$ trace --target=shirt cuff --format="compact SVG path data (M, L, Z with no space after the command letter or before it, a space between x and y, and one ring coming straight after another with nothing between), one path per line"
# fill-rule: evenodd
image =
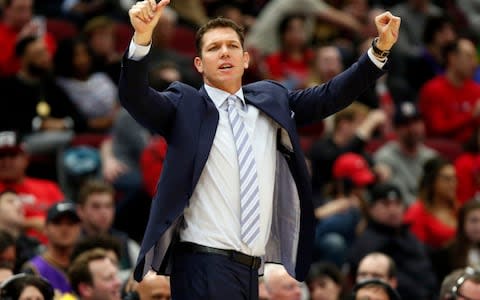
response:
M387 58L386 58L383 60L381 60L374 55L373 53L373 49L370 47L367 52L368 55L371 61L380 69L382 69L386 62L387 62Z
M145 57L149 52L151 48L151 42L146 46L140 45L135 43L132 38L129 46L127 58L133 60L138 61Z

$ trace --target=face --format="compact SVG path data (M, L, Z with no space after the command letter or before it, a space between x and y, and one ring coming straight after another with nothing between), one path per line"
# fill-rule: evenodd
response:
M140 299L145 300L170 300L171 296L169 279L167 277L158 275L153 275L151 276L146 276L139 284L137 288L137 292L139 293Z
M302 295L299 283L285 272L284 273L275 275L275 278L272 278L271 283L271 288L269 288L269 292L271 296L271 299L280 300L300 300Z
M388 283L395 288L396 286L396 280L392 279L388 274L389 268L389 263L388 259L384 256L376 255L371 255L365 257L360 263L357 272L356 282L358 283L370 279L377 279L382 280Z
M22 227L25 221L23 205L18 195L11 193L5 193L0 196L0 223L4 226L8 228L12 227L16 229Z
M357 291L355 299L358 300L390 300L388 295L383 289L375 287L365 287Z
M480 242L480 209L475 209L469 212L468 212L465 218L464 230L467 237L471 242L478 243Z
M294 49L303 48L306 42L306 38L304 22L301 18L294 18L289 21L286 30L283 34L282 41L285 49Z
M456 34L451 24L444 24L442 28L437 32L435 34L434 39L433 41L435 45L439 47L443 47L447 44L454 41L456 37Z
M461 300L475 300L480 299L480 283L474 282L471 280L466 280L461 286L458 291L459 295L456 299Z
M458 48L457 52L453 56L453 60L451 66L457 74L457 75L463 79L470 79L473 75L477 66L477 62L476 51L475 45L471 42L469 40L461 39L458 44Z
M20 295L19 300L44 300L44 298L42 294L39 289L33 286L27 286L22 292Z
M109 26L107 27L98 29L93 32L90 39L89 44L91 48L98 55L104 56L106 57L115 52L115 36L114 32L113 27Z
M339 296L341 291L341 287L334 281L330 277L326 276L322 276L314 280L309 286L311 300L337 300Z
M435 195L444 200L451 202L455 201L456 197L457 180L456 173L455 169L453 165L445 165L439 172L436 179L435 184Z
M16 249L14 245L8 247L2 252L0 252L0 262L2 265L7 267L11 269L12 270L14 269L16 260Z
M45 74L52 70L52 61L50 53L49 53L46 45L44 39L38 39L31 43L26 49L25 54L22 60L22 68L27 70L26 71L32 74L35 70L39 70L37 71ZM35 73L31 75L36 75Z
M55 247L62 248L72 248L78 240L80 233L80 223L71 219L71 217L67 216L63 216L56 219L51 222L47 223L45 227L45 232L48 238L50 244Z
M113 196L108 193L96 193L89 195L84 205L78 208L77 212L82 221L82 226L86 227L88 231L89 230L99 233L107 233L111 227L114 219L115 210Z
M82 77L88 75L91 65L91 58L86 45L82 43L77 43L74 48L73 61L73 66L75 70L75 75L79 76L77 77Z
M326 47L322 47L317 50L315 64L315 70L319 75L321 79L325 82L331 79L342 71L343 66L340 54L337 48L332 46L328 46Z
M248 68L249 58L248 53L244 51L237 33L232 28L216 28L206 32L203 37L202 41L201 52L202 56L195 58L194 63L197 71L201 73L206 84L223 90L233 94L240 89L242 82L242 77L246 68Z
M408 148L413 148L420 144L424 140L425 134L425 126L423 120L411 120L410 122L404 125L399 126L396 131L399 140L402 144Z
M401 199L391 199L393 200L385 199L381 199L376 201L369 209L369 213L373 220L381 224L386 225L392 227L398 227L402 225L403 220L403 216L405 207Z
M4 15L5 22L16 30L20 30L31 20L32 16L32 12L33 0L13 0L10 6L5 8Z
M23 153L15 153L5 154L1 153L0 156L0 181L12 182L16 182L22 179L25 175L25 171L28 165L28 161L27 156Z
M117 300L121 299L121 292L120 294L121 282L118 276L118 269L109 258L102 259L91 261L89 265L89 269L92 275L93 281L93 285L87 288L85 292L88 299L95 300Z

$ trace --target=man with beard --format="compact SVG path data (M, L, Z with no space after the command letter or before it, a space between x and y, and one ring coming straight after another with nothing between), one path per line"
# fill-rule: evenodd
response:
M34 154L41 150L40 146L45 146L55 141L62 141L69 140L72 136L72 130L80 131L85 127L85 123L74 105L55 83L51 75L53 67L51 56L43 39L33 36L28 36L18 41L15 50L20 62L20 70L13 76L0 81L0 85L5 106L1 113L0 124L0 129L16 129L23 135L30 135L26 140L26 146L29 152ZM43 145L39 145L40 141L44 141Z
M388 142L376 151L374 157L375 163L388 167L391 178L387 178L401 191L402 197L408 205L417 199L418 182L422 174L423 166L426 161L438 155L434 150L428 147L423 143L425 136L425 127L421 116L418 110L412 102L403 102L397 107L394 122L396 133L396 139Z

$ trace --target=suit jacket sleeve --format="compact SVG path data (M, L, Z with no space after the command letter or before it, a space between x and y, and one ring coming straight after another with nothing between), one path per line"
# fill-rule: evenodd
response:
M122 63L119 85L119 97L122 104L137 121L145 127L154 132L158 133L168 139L171 128L172 128L177 106L182 97L181 89L178 83L173 83L163 92L159 92L149 86L148 81L148 71L147 67L149 58L149 55L138 61L128 59L125 53Z
M321 120L330 115L346 107L350 104L363 92L381 76L384 74L384 70L378 68L370 59L366 53L359 60L343 72L324 84L303 90L293 91L289 92L289 103L290 107L295 113L295 118L298 125L305 125Z

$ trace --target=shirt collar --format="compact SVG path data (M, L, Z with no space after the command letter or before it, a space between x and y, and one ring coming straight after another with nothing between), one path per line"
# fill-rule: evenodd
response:
M218 110L222 106L225 101L231 94L227 92L211 86L207 84L204 84L204 87L208 95L212 100L217 108ZM242 88L240 88L234 95L241 99L243 108L246 105L244 97Z

